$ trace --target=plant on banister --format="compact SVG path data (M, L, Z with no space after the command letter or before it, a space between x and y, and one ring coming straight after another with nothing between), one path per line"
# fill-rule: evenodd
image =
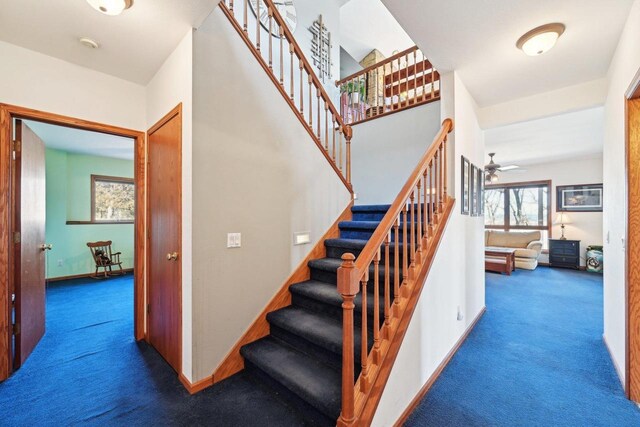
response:
M342 266L338 269L337 288L343 299L342 406L338 426L368 425L371 421L412 314L439 242L453 206L453 199L448 195L447 182L447 137L453 128L452 120L446 119L434 141L413 171L399 194L357 258L351 253L344 253ZM361 373L354 385L355 341L354 318L354 299L361 293L360 350ZM367 298L373 298L373 317L369 312ZM368 339L372 328L373 346L369 346ZM367 326L370 316L373 320L373 328ZM382 306L383 319L379 318Z
M440 78L439 74L418 48L414 46L342 79L336 82L336 86L340 88L341 93L340 112L345 123L354 124L390 114L440 99Z
M219 3L222 10L297 117L349 191L353 193L351 182L351 152L350 148L352 133L351 127L346 124L293 36L290 26L294 25L295 20L283 19L281 11L287 12L287 17L292 12L286 8L294 7L286 2L276 3L272 0L225 0Z

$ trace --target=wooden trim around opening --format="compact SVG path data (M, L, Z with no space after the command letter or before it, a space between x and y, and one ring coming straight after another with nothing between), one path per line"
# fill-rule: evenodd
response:
M352 200L345 209L292 273L262 311L245 332L215 370L212 377L212 383L216 383L244 369L244 360L240 354L240 348L269 334L270 328L266 317L268 313L291 304L291 295L288 288L293 284L310 279L310 271L308 261L326 256L325 240L339 237L339 222L352 219Z
M12 226L11 193L10 189L12 168L11 167L11 151L14 119L32 120L60 126L103 133L135 139L134 169L136 188L135 253L134 317L134 336L137 341L144 337L145 312L144 307L144 259L146 223L144 213L144 199L139 197L145 193L146 136L144 132L99 123L7 104L0 104L0 382L11 374L11 339L12 335L11 318L11 304L10 291L13 280L9 266L13 256L10 241Z
M624 380L623 387L628 398L636 402L640 402L640 335L639 331L640 321L640 175L640 68L625 94L625 160L626 202L627 210L626 214L625 287L625 353Z
M429 391L440 375L466 340L486 311L486 307L482 307L480 311L458 340L451 350L447 354L432 374L424 385L412 400L405 410L394 424L394 427L402 427L406 421Z

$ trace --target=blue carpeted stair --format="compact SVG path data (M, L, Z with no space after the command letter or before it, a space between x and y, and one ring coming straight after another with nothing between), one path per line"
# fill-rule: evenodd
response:
M341 397L342 318L342 298L336 289L337 271L342 262L340 258L346 251L358 256L388 210L390 205L353 206L353 220L340 223L340 238L325 240L327 257L309 261L311 279L291 286L292 305L267 314L271 335L242 347L241 353L245 360L245 371L273 391L299 412L310 425L335 425L340 413ZM367 306L369 332L368 347L372 347L373 291L373 279L369 280ZM355 327L355 374L359 376L360 366L359 359L361 340L361 328ZM355 324L361 326L362 298L358 295L355 301ZM380 293L383 294L384 262L380 262ZM381 298L381 320L384 308ZM393 262L389 262L393 278ZM373 278L373 267L369 275Z

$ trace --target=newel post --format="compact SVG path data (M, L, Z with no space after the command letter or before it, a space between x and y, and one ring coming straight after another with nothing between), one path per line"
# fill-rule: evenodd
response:
M337 425L340 426L350 426L354 424L355 420L355 413L354 400L355 399L354 372L354 299L359 290L359 282L357 276L357 271L354 264L355 256L350 253L344 253L342 257L343 262L337 273L337 289L343 299L343 340L342 363L342 400L341 413Z
M352 127L348 125L344 127L344 131L346 142L346 179L348 184L351 185L351 147L352 131Z

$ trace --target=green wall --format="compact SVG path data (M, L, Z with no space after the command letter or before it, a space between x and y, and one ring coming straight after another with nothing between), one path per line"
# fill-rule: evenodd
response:
M89 221L91 217L91 174L133 178L134 168L133 161L76 154L47 148L46 153L46 241L54 246L47 254L47 278L53 278L95 272L95 266L86 243L90 241L113 240L113 250L122 252L123 268L133 268L134 250L134 224L107 224L67 225L65 221Z

